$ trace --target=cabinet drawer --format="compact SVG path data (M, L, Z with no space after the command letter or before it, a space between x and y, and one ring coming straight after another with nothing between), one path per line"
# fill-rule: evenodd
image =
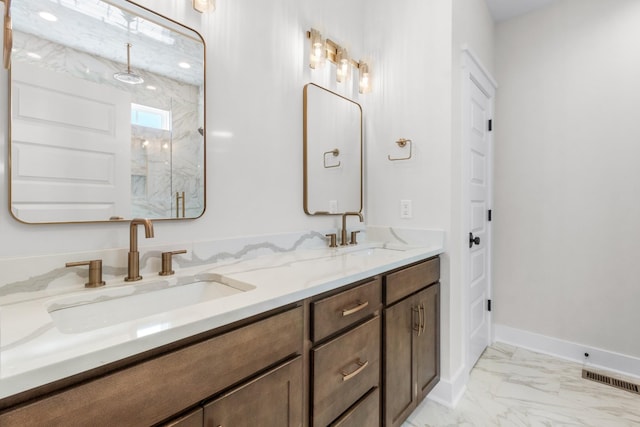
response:
M302 379L302 356L298 357L274 368L259 377L239 386L208 404L204 408L204 426L263 427L298 427L302 425L302 398L303 394Z
M312 304L312 341L318 341L370 315L380 308L381 300L381 280L378 278L350 289L314 302Z
M5 427L84 425L99 426L131 426L154 425L226 388L287 357L302 350L303 332L303 311L301 306L204 341L115 372L7 412L0 414L0 426Z
M418 264L408 267L390 274L385 277L385 305L389 305L409 295L430 284L438 281L440 276L440 261L439 257L435 257Z
M361 325L312 350L312 422L313 426L326 426L362 397L368 390L379 385L380 367L380 317L379 315Z
M373 389L339 418L334 422L330 424L330 427L378 427L380 424L380 401L379 388Z

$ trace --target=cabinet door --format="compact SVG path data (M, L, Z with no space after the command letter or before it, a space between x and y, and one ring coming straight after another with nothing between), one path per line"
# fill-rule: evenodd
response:
M439 345L439 282L425 289L416 295L419 312L420 332L415 338L414 344L416 349L417 366L416 375L418 398L419 403L432 390L439 380L439 354L440 350Z
M413 379L415 370L415 359L413 349L413 342L417 335L417 330L419 326L419 321L415 295L401 301L384 310L384 337L385 341L384 350L384 426L400 426L415 406L416 392Z
M298 357L271 370L253 380L241 385L208 404L204 407L204 425L208 427L228 426L239 427L253 427L257 426L266 427L297 427L302 425L302 357Z

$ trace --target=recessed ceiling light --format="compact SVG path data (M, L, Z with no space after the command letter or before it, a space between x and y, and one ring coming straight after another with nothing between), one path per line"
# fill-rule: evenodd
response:
M189 63L183 62L178 63L179 67L184 68L182 69L187 69L191 68L191 65Z
M38 59L38 60L42 58L39 54L33 52L29 52L28 51L27 56L33 59Z
M43 19L50 22L55 22L59 19L56 16L50 13L45 11L41 11L40 13L39 11L39 16Z

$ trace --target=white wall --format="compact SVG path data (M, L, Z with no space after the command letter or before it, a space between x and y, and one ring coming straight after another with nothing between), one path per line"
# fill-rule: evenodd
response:
M498 24L496 32L496 76L499 83L496 120L495 209L494 319L497 324L636 357L640 357L640 343L636 333L640 320L639 300L640 252L640 109L640 3L636 0L563 0L550 7Z

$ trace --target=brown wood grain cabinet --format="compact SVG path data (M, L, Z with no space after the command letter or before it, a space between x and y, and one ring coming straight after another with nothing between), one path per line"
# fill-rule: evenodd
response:
M311 335L314 339L310 353L310 425L314 427L332 425L357 425L361 427L380 426L379 407L379 398L371 396L371 392L379 397L381 346L381 278L375 278L350 288L318 299L311 303L312 310Z
M439 301L439 258L434 258L420 264L400 270L385 277L385 288L388 304L384 310L383 391L384 426L400 426L417 406L439 381L440 364L439 355L440 348ZM398 292L399 287L403 292Z

